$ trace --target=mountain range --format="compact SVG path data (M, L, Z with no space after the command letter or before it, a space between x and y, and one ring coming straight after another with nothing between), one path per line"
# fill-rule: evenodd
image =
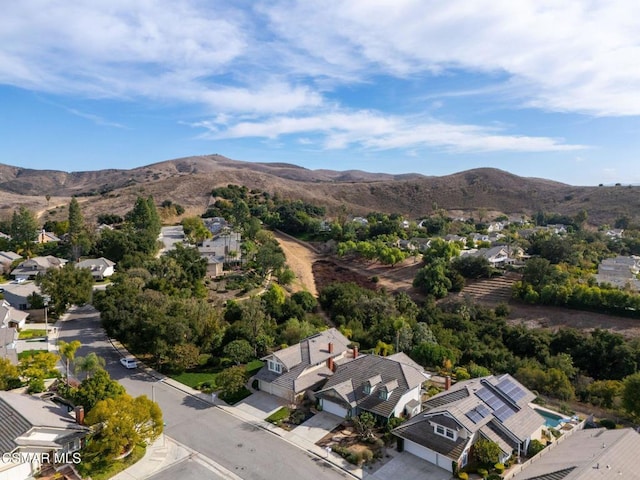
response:
M29 169L0 164L0 218L6 218L18 205L24 205L49 219L59 219L71 196L77 196L88 219L103 213L124 213L130 209L138 195L152 195L158 203L168 199L183 206L189 215L202 214L212 201L210 193L213 188L229 184L236 184L277 194L282 198L299 199L327 207L328 215L339 210L360 214L372 211L401 214L415 220L442 209L456 216L482 212L486 218L503 213L512 216L532 215L539 211L572 216L584 209L588 215L588 222L594 225L612 224L623 215L636 223L640 216L640 186L622 185L593 187L573 186L545 179L522 177L494 168L480 168L444 176L428 176L412 173L397 175L359 171L310 170L293 164L249 162L233 160L217 154L176 159L127 170L114 169L74 172Z

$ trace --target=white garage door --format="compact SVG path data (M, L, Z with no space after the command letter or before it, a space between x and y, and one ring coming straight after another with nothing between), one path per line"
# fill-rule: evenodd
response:
M341 418L346 418L348 412L346 408L340 406L332 402L322 399L322 403L323 411L339 416Z
M431 463L436 464L437 458L437 453L413 442L405 439L404 444L404 449L405 451L425 460Z

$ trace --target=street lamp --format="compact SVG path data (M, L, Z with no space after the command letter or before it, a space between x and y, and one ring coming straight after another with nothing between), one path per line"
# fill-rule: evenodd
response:
M47 343L47 349L48 351L49 336L48 338L49 333L48 324L48 305L50 298L49 296L43 296L44 313L45 327L45 339Z

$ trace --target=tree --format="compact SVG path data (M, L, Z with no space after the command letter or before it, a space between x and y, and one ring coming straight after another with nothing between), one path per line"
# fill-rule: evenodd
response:
M178 372L182 372L199 364L200 350L197 346L192 343L186 343L182 344L176 345L171 349L171 354L170 364L173 369Z
M51 378L60 374L55 369L60 357L52 352L41 352L21 361L19 368L20 374L26 379L29 386L28 391L34 393L44 391L44 378Z
M640 418L640 371L624 378L623 382L622 403L623 408L635 418Z
M72 257L74 261L77 261L83 253L88 251L90 247L90 243L84 219L77 199L73 197L69 205L68 225L69 242L71 246Z
M240 366L234 366L221 371L216 377L216 384L220 392L221 399L227 398L239 392L244 388L246 381L246 372L244 367Z
M360 414L360 415L353 418L353 423L356 430L360 438L365 441L374 438L374 431L376 424L374 415L370 413L365 411Z
M107 371L99 368L92 376L84 379L76 389L72 389L70 394L71 398L76 405L82 405L86 412L90 412L99 401L111 398L115 398L124 394L125 390L123 386L115 380L111 379Z
M254 358L254 349L248 341L244 339L239 339L231 342L226 345L223 350L223 354L231 360L238 365L242 363L245 363Z
M18 210L13 212L10 227L10 234L14 243L28 255L30 255L32 245L37 238L39 229L34 213L22 205Z
M185 236L189 241L190 243L197 244L202 243L206 238L211 238L212 234L206 227L201 217L187 217L182 220L181 224L182 224Z
M86 378L90 378L96 372L100 369L103 369L106 363L103 357L99 357L95 352L91 352L85 357L77 357L75 360L75 372L85 372Z
M93 285L93 278L89 269L77 268L71 263L67 263L63 268L51 268L42 276L37 279L43 293L50 297L50 306L52 311L58 315L63 313L72 305L83 305L87 303L91 300Z
M0 390L10 390L19 387L21 383L19 372L17 367L11 363L11 361L7 358L0 358Z
M99 401L89 412L84 421L90 426L94 427L96 433L86 448L86 456L91 459L96 458L103 462L109 462L131 449L134 445L143 441L152 443L162 432L163 428L162 413L158 405L145 396L134 398L126 394Z
M447 277L448 269L444 260L440 259L435 259L418 271L413 281L413 286L422 290L423 292L436 298L441 298L445 297L452 286L452 281Z
M489 440L480 438L473 446L473 454L478 462L483 465L493 465L499 462L501 450L498 444Z
M58 342L58 350L61 356L65 361L66 366L65 375L66 382L67 388L69 385L69 375L70 363L74 361L77 350L81 347L81 343L76 340L69 342L61 341Z

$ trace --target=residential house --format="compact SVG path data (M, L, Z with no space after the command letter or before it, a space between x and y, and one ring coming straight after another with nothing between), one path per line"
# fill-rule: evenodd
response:
M487 231L490 233L498 232L502 231L505 227L505 224L502 222L491 222L487 227Z
M417 248L415 244L409 240L401 239L396 240L392 245L402 250L408 251L411 252L415 251Z
M16 346L17 346L18 332L16 328L10 327L0 327L0 359L7 359L14 365L18 365L18 358ZM2 418L0 415L0 423L2 422Z
M8 251L0 251L0 274L5 274L10 272L11 266L15 261L23 258L22 256L14 252Z
M54 233L48 232L47 233L44 229L39 232L36 242L41 244L43 243L56 242L60 242L60 238L55 235Z
M0 299L0 328L14 328L21 330L25 326L27 317L30 315L23 311L18 310L10 305L10 303L5 299Z
M423 253L428 250L429 246L430 248L431 239L423 237L414 237L410 239L411 244L415 245L419 252Z
M203 221L205 226L213 235L217 235L221 233L224 229L229 227L228 222L222 217L211 217L209 218L204 218Z
M609 430L602 428L578 430L560 442L554 443L548 447L532 461L516 467L516 473L508 477L511 480L568 480L635 479L640 478L638 467L640 456L640 433L630 428Z
M90 270L95 281L101 281L113 275L115 271L115 262L112 261L103 257L95 259L88 259L80 261L75 264L75 268L86 268Z
M357 216L352 219L352 222L356 223L358 225L363 227L368 225L369 221L365 218L360 216Z
M611 258L603 259L598 268L598 272L596 276L597 283L607 283L620 288L630 288L637 291L640 290L640 280L637 278L640 273L640 256L618 256Z
M68 262L66 260L52 256L39 256L24 261L17 266L10 274L17 280L33 279L38 275L44 273L51 268L61 268Z
M308 390L312 390L318 387L328 378L332 375L336 365L350 360L357 355L357 349L352 351L349 347L350 341L335 328L332 328L304 339L300 343L275 352L263 358L267 364L255 375L260 390L285 399L291 402L301 399Z
M82 424L84 416L83 412L78 410L75 417L69 414L66 408L36 396L0 391L0 416L3 428L0 428L0 480L24 480L34 478L44 468L53 464L68 463L62 459L71 455L82 447L90 429Z
M556 235L563 235L567 233L567 226L563 224L550 224L546 226L547 230Z
M447 242L451 243L458 242L462 243L463 245L466 244L466 237L454 234L448 234L444 236L444 240Z
M404 361L404 357L384 357L373 355L361 355L347 363L337 366L334 375L329 378L324 386L315 395L324 411L343 417L354 417L368 411L383 423L393 417L410 416L420 412L421 386L428 378L421 367L410 361Z
M321 233L326 233L331 232L331 222L328 220L324 219L320 221L318 228L318 232Z
M242 241L241 234L237 232L224 234L203 241L201 246L197 247L202 256L208 255L208 256L212 255L224 262L235 261L241 261L241 247Z
M624 229L610 229L605 232L607 237L614 239L622 239L623 237Z
M520 251L511 247L503 245L500 245L495 247L479 249L476 252L469 254L475 256L481 256L487 259L492 266L498 267L513 263L516 261L516 256Z
M454 463L461 467L467 466L471 448L478 439L483 438L494 442L500 446L500 461L505 461L514 453L526 452L532 439L540 439L546 420L534 410L530 404L536 396L509 375L491 376L459 382L449 389L432 397L423 404L424 411L392 431L399 439L398 447L449 471L454 471Z
M203 258L207 260L206 276L211 278L215 278L223 274L224 259L223 255L219 257L213 254L201 254L202 259Z
M40 288L34 282L28 281L13 281L5 284L0 284L0 291L3 295L5 300L13 307L19 310L27 310L31 308L29 297L34 293L41 294Z

